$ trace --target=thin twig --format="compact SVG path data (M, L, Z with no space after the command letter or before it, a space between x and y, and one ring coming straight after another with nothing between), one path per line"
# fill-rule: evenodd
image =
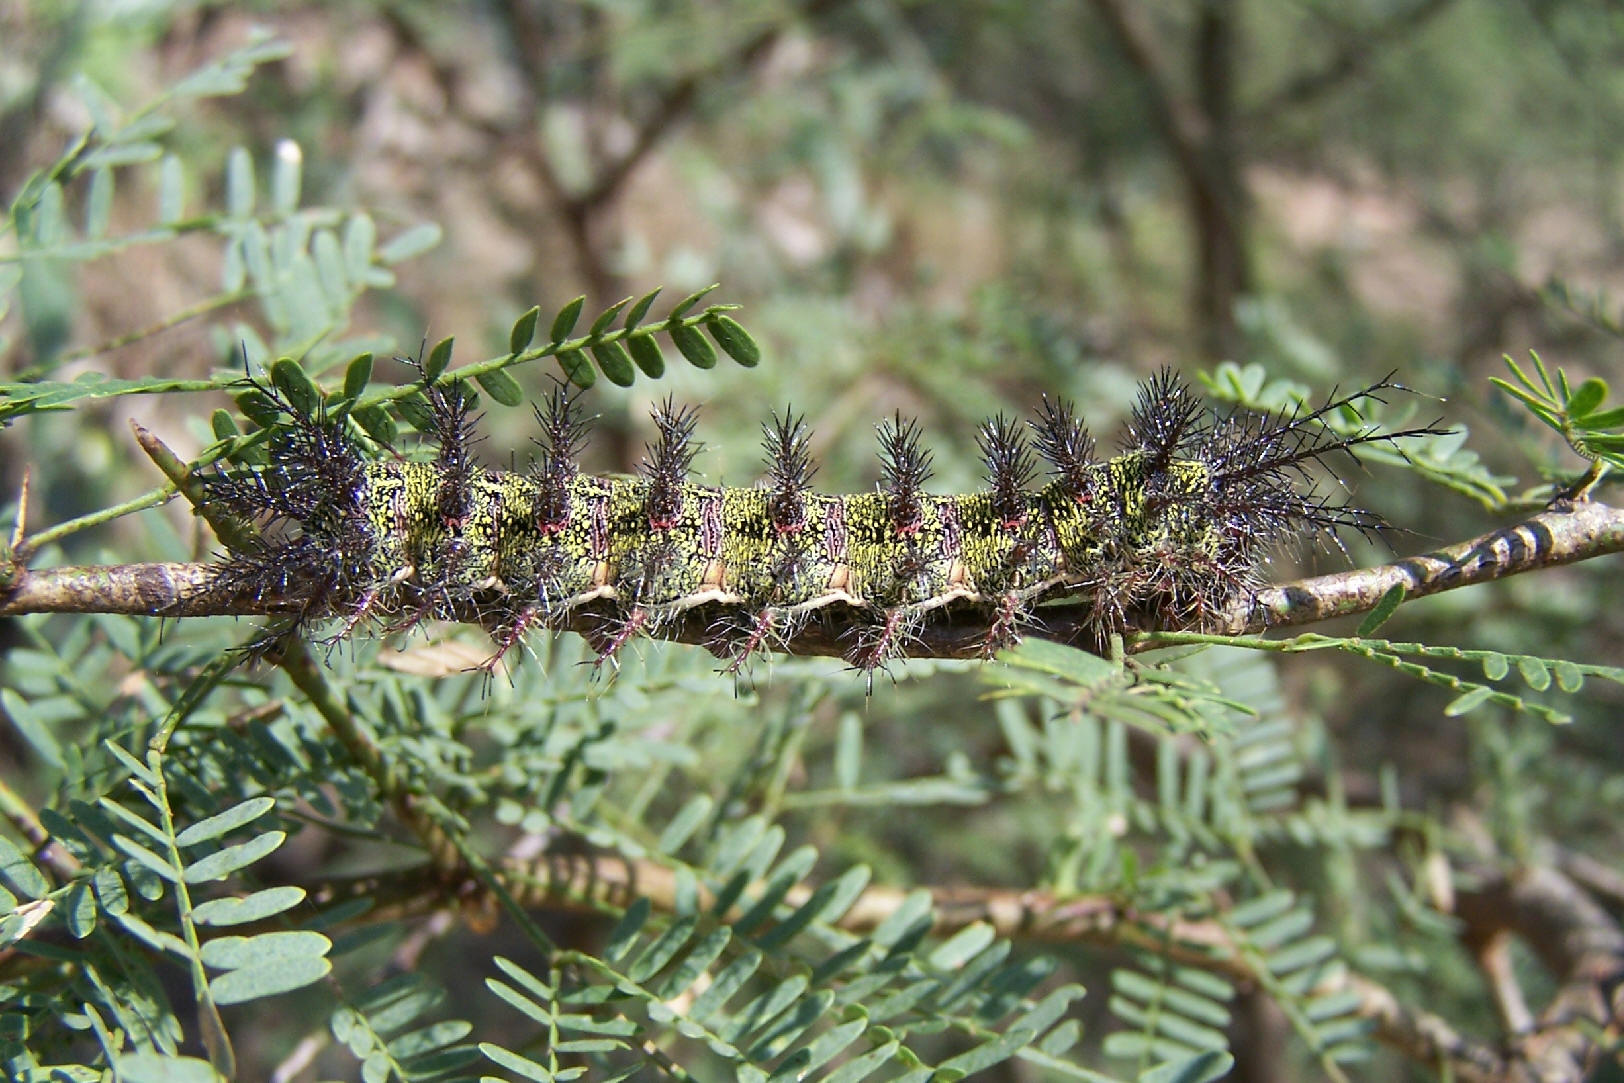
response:
M1347 41L1320 67L1297 74L1279 88L1264 95L1261 100L1247 110L1247 121L1274 121L1283 112L1309 104L1345 85L1368 69L1372 62L1391 55L1390 46L1401 38L1416 33L1451 6L1456 0L1420 0L1414 6L1391 17L1377 25L1351 30Z
M60 844L56 842L41 822L33 807L10 787L4 780L0 778L0 813L34 849L34 856L55 874L59 881L65 882L74 878L80 871L80 862Z
M1312 623L1329 618L1370 612L1393 587L1403 587L1406 600L1487 582L1536 569L1568 564L1624 550L1624 510L1600 503L1581 502L1566 510L1546 510L1521 522L1453 545L1375 568L1311 578L1261 591L1237 631L1254 631Z
M1478 944L1476 954L1479 967L1486 978L1505 1032L1515 1036L1525 1035L1533 1029L1534 1017L1527 1004L1510 951L1512 940L1509 935L1498 933L1483 940Z

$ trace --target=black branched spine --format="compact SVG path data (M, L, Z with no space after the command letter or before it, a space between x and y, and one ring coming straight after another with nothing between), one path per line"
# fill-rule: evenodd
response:
M289 633L331 599L363 594L372 577L365 561L374 541L358 503L365 479L366 461L349 435L347 418L318 404L313 411L302 410L272 382L245 376L242 383L266 410L288 420L278 426L271 440L269 466L222 466L203 476L204 500L253 526L253 539L241 542L216 575L216 588L224 592L279 597L295 605Z
M1342 549L1340 532L1350 529L1369 537L1387 529L1380 516L1360 508L1335 502L1318 490L1311 468L1340 453L1356 464L1353 449L1376 442L1397 446L1400 440L1447 434L1450 430L1436 423L1383 433L1367 423L1348 435L1330 429L1325 419L1344 411L1362 419L1361 403L1384 403L1381 392L1401 388L1389 376L1355 393L1331 396L1317 408L1265 415L1234 411L1212 427L1194 454L1210 468L1211 514L1224 524L1231 535L1267 539L1267 544L1287 543L1301 537L1312 537Z
M472 480L476 470L471 448L478 441L477 426L480 417L474 413L471 400L462 383L453 381L445 384L428 384L424 389L432 421L431 435L437 446L436 461L442 472L437 498L440 513L447 523L458 523L467 516L471 508Z
M561 381L555 381L543 405L532 407L542 432L532 440L540 450L540 460L534 465L533 474L538 485L537 526L544 535L557 534L569 525L569 488L579 473L578 457L587 442L591 421L584 416L579 404L579 391L572 391L571 386Z
M923 517L922 504L925 484L933 474L931 453L920 446L921 430L916 419L903 420L899 412L888 422L882 423L878 430L882 471L882 487L887 496L888 513L893 527L900 535L907 536L917 531Z
M697 409L689 406L679 407L669 397L654 408L651 416L657 431L655 443L646 446L646 457L640 468L647 482L646 513L650 528L666 531L676 524L682 514L683 488L700 447L692 438L697 422Z
M810 448L811 434L802 417L794 415L788 408L763 426L763 447L768 493L768 510L773 527L780 535L799 532L806 523L805 498L817 468L812 460Z
M1027 511L1027 488L1036 473L1036 465L1018 422L1001 413L980 425L976 440L984 462L995 514L1003 525L1012 528L1024 521Z
M1077 416L1072 403L1063 399L1052 400L1044 396L1035 419L1028 422L1034 433L1037 452L1049 465L1052 474L1061 484L1065 492L1077 501L1090 499L1095 482L1094 457L1095 442Z
M1176 373L1165 367L1140 388L1123 442L1124 451L1144 451L1149 456L1149 468L1153 471L1163 471L1174 459L1187 457L1210 432L1208 409Z

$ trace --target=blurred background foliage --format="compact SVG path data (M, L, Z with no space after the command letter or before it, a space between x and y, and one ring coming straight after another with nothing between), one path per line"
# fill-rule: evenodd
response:
M735 484L756 478L760 421L787 402L810 419L827 491L873 485L872 426L898 409L925 422L943 491L976 485L975 425L994 411L1023 412L1045 394L1077 398L1097 434L1109 441L1138 380L1167 364L1192 374L1231 359L1322 389L1398 372L1428 413L1458 424L1515 495L1584 467L1486 380L1531 347L1581 376L1615 374L1624 247L1624 10L1609 0L1038 0L758 0L279 4L0 2L0 190L8 201L106 111L119 117L267 29L279 43L234 94L179 101L147 169L96 197L88 170L65 182L66 218L136 239L96 255L0 264L16 288L0 322L0 373L8 380L166 377L223 386L239 356L388 354L455 333L462 359L501 355L514 320L536 304L546 318L583 292L588 315L661 284L669 301L714 282L764 349L758 368L672 366L663 379L588 393L600 420L587 465L629 471L642 453L648 404L666 393L704 405L702 475ZM779 766L763 800L837 869L861 860L885 883L1019 885L1052 882L1061 825L1041 792L1003 800L957 793L953 779L1010 751L971 666L905 664L869 701L825 663L781 661L734 691L693 648L646 646L647 667L697 696L734 697L721 733L663 723L694 741L672 754L701 791L757 758ZM1559 849L1617 866L1623 855L1617 689L1587 688L1567 729L1489 713L1442 718L1447 696L1372 666L1299 656L1263 667L1300 755L1331 790L1373 804L1383 777L1455 847L1493 865ZM9 495L31 469L35 529L120 504L157 484L124 425L132 415L191 457L212 440L207 417L226 397L204 391L89 400L0 430L0 481ZM1607 560L1406 605L1388 630L1394 637L1602 662L1619 657L1621 628ZM1467 954L1372 890L1341 897L1356 867L1412 875L1401 846L1307 858L1279 840L1267 863L1276 881L1330 897L1324 920L1348 950L1391 944L1389 980L1480 1036L1494 1033L1494 1007ZM336 231L373 229L379 253L361 249L349 304L325 327L278 320L235 279L220 240L255 216L228 210L246 170L273 231L299 206ZM1392 541L1401 552L1466 537L1509 517L1388 470L1349 471L1357 496L1404 528ZM187 509L170 506L69 536L53 560L182 559L209 549ZM1295 1079L1304 1053L1278 1054L1283 1024L1259 1003L1232 1028L1238 1079ZM861 718L863 776L917 789L847 801L827 776L852 727ZM26 739L0 733L0 774L44 804L53 778ZM485 461L504 466L529 435L528 413L487 404ZM261 1077L302 1033L292 1016L238 1051ZM364 865L363 843L329 836L277 860ZM427 949L454 988L487 976L455 973L463 929ZM62 621L0 628L6 648L67 636ZM1073 978L1104 990L1101 960L1080 948L1062 958ZM754 713L791 722L771 750L740 725ZM507 703L500 690L456 709L496 718ZM1087 1032L1106 1028L1103 995L1082 1002ZM171 641L219 644L234 626L215 626ZM532 397L545 385L530 367L513 371ZM636 679L623 676L612 696L638 698ZM142 242L157 219L181 228ZM1003 1078L1042 1078L1029 1064Z

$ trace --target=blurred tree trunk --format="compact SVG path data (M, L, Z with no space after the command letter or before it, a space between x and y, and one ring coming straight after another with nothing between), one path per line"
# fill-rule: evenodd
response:
M1289 1022L1278 1005L1259 989L1254 986L1242 990L1233 1004L1233 1021L1230 1028L1231 1050L1235 1057L1235 1064L1228 1078L1231 1083L1289 1083L1291 1078L1285 1053L1292 1038Z
M1198 150L1207 161L1203 179L1187 175L1186 183L1199 248L1194 290L1194 311L1203 348L1213 357L1234 356L1239 346L1235 315L1236 302L1253 287L1246 220L1246 198L1237 143L1234 71L1239 0L1205 0L1201 7L1195 43L1196 107L1204 116L1206 138Z
M1191 294L1193 328L1203 351L1211 358L1231 356L1239 344L1234 304L1252 288L1251 262L1245 222L1246 198L1236 131L1234 68L1239 0L1201 0L1194 45L1194 100L1178 94L1166 59L1158 52L1155 35L1132 0L1092 0L1094 7L1115 36L1128 63L1140 74L1152 115L1180 173L1190 210L1195 254Z

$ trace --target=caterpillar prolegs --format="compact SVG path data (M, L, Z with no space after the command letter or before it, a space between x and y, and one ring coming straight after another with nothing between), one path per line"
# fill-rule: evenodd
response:
M594 616L586 633L602 664L637 636L659 636L700 610L708 620L707 645L735 672L756 654L780 648L810 622L841 620L847 661L868 672L904 656L929 622L970 611L984 618L980 654L990 656L1042 622L1045 606L1061 601L1085 605L1096 646L1116 633L1147 626L1201 628L1260 585L1259 564L1268 549L1313 535L1332 540L1345 528L1370 534L1384 525L1374 514L1319 493L1307 469L1330 454L1442 430L1334 432L1324 421L1398 386L1388 379L1292 415L1212 414L1180 378L1166 371L1142 385L1116 454L1102 457L1070 403L1046 398L1025 425L999 414L977 433L987 487L964 495L930 495L931 453L921 447L918 424L897 416L879 426L882 481L874 492L832 496L814 492L808 427L787 411L764 426L765 478L754 488L692 483L696 412L667 401L652 411L656 434L636 476L587 476L575 464L589 431L577 397L560 385L535 410L540 427L534 462L523 473L485 470L470 455L475 417L461 383L424 381L422 421L438 450L432 461L368 457L343 412L308 406L272 383L253 385L279 418L265 465L221 467L205 480L206 502L258 524L257 538L237 546L218 567L218 590L277 597L291 629L324 617L338 620L337 639L367 625L402 631L426 619L477 620L497 641L492 665L533 630L580 626L583 613Z

